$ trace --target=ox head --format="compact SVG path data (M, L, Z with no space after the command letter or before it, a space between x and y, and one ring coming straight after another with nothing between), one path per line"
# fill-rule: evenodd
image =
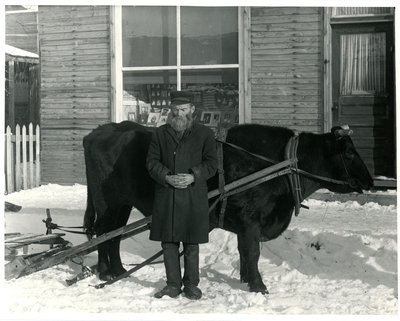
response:
M328 165L331 178L347 182L349 184L343 185L332 184L331 191L342 193L346 193L355 191L361 194L363 190L369 190L373 185L373 180L365 164L356 150L350 135L354 132L346 125L340 127L338 126L332 128L331 132L328 136L327 147Z

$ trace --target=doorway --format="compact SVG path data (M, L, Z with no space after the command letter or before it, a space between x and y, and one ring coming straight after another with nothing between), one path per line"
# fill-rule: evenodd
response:
M366 164L372 176L395 177L396 173L395 125L394 92L394 68L393 23L365 23L332 25L332 122L333 126L348 124L354 132L352 139L360 155Z

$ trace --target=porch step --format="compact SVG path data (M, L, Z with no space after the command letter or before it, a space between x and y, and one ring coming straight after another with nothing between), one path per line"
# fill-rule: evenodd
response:
M374 188L381 189L385 188L390 189L396 189L397 187L397 180L395 179L388 179L374 178Z
M327 191L317 191L308 198L312 199L324 201L331 201L329 202L337 201L341 202L354 201L358 202L360 205L364 205L365 203L372 202L377 203L380 205L388 206L391 205L397 205L397 191L378 191L366 192L363 194L352 193L348 194L342 194L334 193Z

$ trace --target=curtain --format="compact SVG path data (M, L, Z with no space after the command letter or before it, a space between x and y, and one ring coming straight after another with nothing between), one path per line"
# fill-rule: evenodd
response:
M340 44L340 95L346 95L369 94L380 95L386 92L386 33L365 33L363 34L355 34L341 35Z

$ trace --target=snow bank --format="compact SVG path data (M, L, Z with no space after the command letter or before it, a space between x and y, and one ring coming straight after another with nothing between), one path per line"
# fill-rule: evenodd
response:
M303 315L337 315L335 320L352 315L382 315L395 317L398 312L397 271L397 208L393 206L381 206L375 203L368 203L362 206L355 202L327 202L308 200L309 211L303 209L299 216L293 218L288 230L275 240L261 244L260 271L270 294L264 295L248 292L247 285L240 283L239 262L236 235L219 229L211 231L209 244L201 245L201 277L200 286L204 294L201 300L193 302L181 296L176 299L154 299L153 294L165 285L164 269L162 264L149 265L127 278L103 289L95 289L94 285L101 283L95 275L70 287L66 286L65 280L71 278L80 271L80 266L70 262L18 279L5 282L1 291L7 295L2 299L3 314L10 318L33 319L44 319L50 314L52 320L76 318L103 319L120 319L221 320L266 319L274 316ZM5 232L33 232L44 233L44 227L41 221L45 216L45 208L50 208L54 222L61 225L81 225L86 202L86 187L82 185L64 186L50 184L34 189L6 195L5 200L24 206L20 213L5 213ZM160 244L148 240L148 232L122 241L122 259L127 269L152 255L160 249ZM64 237L76 245L86 240L83 237L68 234ZM85 257L85 264L90 265L96 263L96 252ZM135 221L143 216L134 210L129 221Z

